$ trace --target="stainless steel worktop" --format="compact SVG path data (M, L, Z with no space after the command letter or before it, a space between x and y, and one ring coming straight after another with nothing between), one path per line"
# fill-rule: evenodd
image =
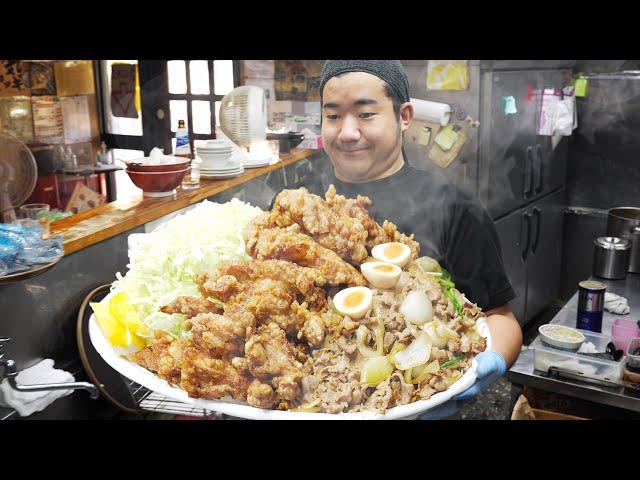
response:
M516 362L507 374L507 379L512 383L579 398L603 404L640 412L640 395L632 396L627 394L622 387L611 388L583 383L578 381L562 380L547 377L543 373L534 370L534 352L530 348L521 353ZM625 280L607 280L599 278L593 278L607 284L607 292L618 294L627 298L630 308L630 314L621 316L605 312L603 317L602 334L611 335L611 326L614 319L619 317L636 320L640 319L640 274L628 274ZM559 324L575 327L576 321L578 296L577 291L563 308L557 313L550 323Z

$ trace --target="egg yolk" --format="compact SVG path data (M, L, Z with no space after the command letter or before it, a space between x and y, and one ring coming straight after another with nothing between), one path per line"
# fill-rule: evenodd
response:
M379 265L374 267L374 270L377 270L390 273L391 272L393 272L393 267L389 265Z
M395 258L401 255L404 251L402 244L397 243L393 243L384 248L384 255L389 258Z
M365 295L363 292L358 291L349 294L345 297L343 302L345 307L350 308L354 308L358 306L363 300Z

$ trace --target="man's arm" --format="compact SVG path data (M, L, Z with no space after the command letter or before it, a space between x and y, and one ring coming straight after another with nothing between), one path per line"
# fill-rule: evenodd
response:
M491 334L492 342L492 349L501 354L505 358L508 370L515 362L521 350L522 342L522 330L515 316L508 305L508 303L485 312L488 326Z

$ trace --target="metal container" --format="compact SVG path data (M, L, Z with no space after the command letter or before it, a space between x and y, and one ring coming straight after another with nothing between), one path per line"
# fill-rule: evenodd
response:
M608 279L622 279L626 277L629 266L630 255L631 251L631 241L615 237L599 237L594 240L595 245L593 263L593 275Z
M579 282L579 289L576 328L601 333L602 329L602 321L604 310L604 301L606 289L606 285L598 281L586 280Z
M640 273L640 208L634 207L619 207L608 210L607 235L612 237L616 237L629 240L631 243L631 249L628 272Z

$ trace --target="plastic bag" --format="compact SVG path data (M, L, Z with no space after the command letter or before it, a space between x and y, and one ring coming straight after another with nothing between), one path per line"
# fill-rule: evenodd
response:
M573 126L573 112L570 103L571 99L567 98L559 101L556 105L554 132L564 136L568 136L572 134Z
M62 237L58 236L48 239L41 239L41 226L25 226L18 224L0 224L0 276L28 269L36 265L50 263L64 254Z

